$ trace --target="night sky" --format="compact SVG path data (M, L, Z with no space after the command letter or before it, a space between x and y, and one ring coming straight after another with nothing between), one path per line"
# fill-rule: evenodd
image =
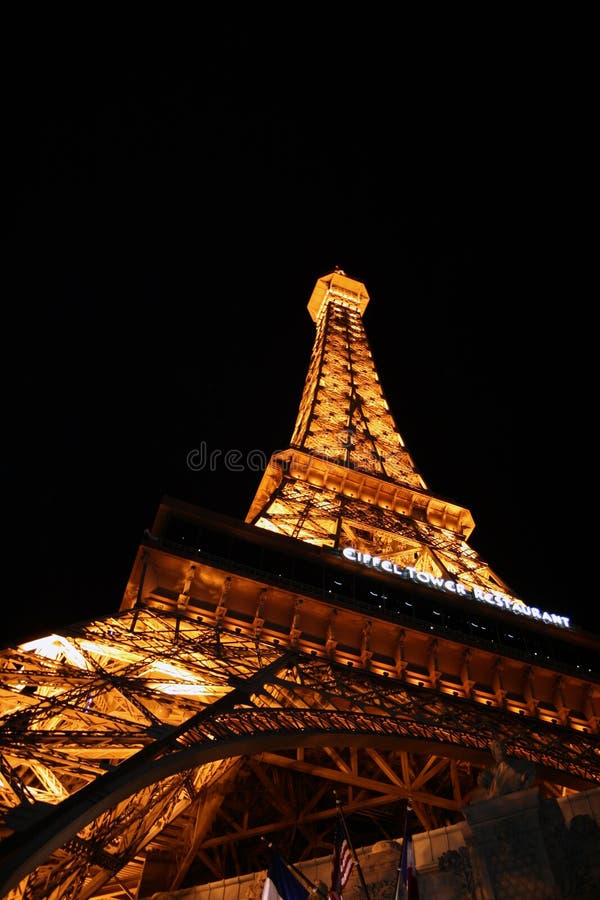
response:
M477 525L469 542L523 600L598 631L597 616L574 577L573 520L583 514L584 498L574 495L578 452L572 431L580 362L568 354L579 342L579 318L570 285L582 253L572 203L577 191L576 144L553 141L558 122L578 138L577 117L557 75L548 74L542 89L527 68L516 84L491 71L475 79L435 77L404 62L361 65L317 65L327 41L297 48L291 65L285 46L271 51L241 32L212 35L203 52L89 55L84 45L75 53L27 57L19 74L16 135L16 289L5 313L4 569L6 614L1 645L117 610L139 543L164 493L243 520L261 477L257 471L228 471L222 461L193 472L186 461L193 449L270 453L289 445L312 347L315 327L305 307L317 279L338 267L367 286L371 299L364 321L380 378L396 423L430 490L470 508Z

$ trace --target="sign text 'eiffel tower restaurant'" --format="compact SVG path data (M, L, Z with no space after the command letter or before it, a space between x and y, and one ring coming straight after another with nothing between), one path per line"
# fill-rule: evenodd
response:
M478 602L501 608L517 615L526 617L563 628L570 628L570 617L547 612L536 607L527 605L522 600L494 591L488 591L476 586L468 586L459 581L437 576L431 573L418 570L410 566L402 567L390 560L359 551L354 548L348 547L342 550L343 556L350 561L386 574L390 574L426 587L449 594L470 598Z

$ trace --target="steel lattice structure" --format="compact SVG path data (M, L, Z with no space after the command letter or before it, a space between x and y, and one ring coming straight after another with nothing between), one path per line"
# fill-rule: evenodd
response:
M318 281L309 304L318 331L291 447L274 455L244 524L166 498L139 549L119 612L1 652L0 659L0 891L9 898L132 898L266 868L263 838L277 842L291 859L306 859L330 852L337 797L341 797L357 846L398 834L409 799L423 830L459 821L463 805L477 795L477 776L491 761L490 742L501 739L510 758L534 763L540 789L554 796L600 783L600 745L598 737L598 676L543 653L535 659L499 642L506 621L543 645L598 654L597 638L567 630L561 617L547 618L508 593L504 583L466 542L474 524L470 512L431 495L403 443L383 397L360 317L369 298L363 285L338 271ZM494 628L496 638L474 638L469 632L406 615L405 607L428 610L433 604L455 616L478 615L481 629ZM357 593L364 581L375 601L363 602ZM322 580L310 583L309 568Z

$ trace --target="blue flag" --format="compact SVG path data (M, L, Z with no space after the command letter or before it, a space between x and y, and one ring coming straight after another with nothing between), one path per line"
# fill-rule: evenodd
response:
M307 900L309 891L291 872L280 855L275 849L271 847L271 856L261 900Z

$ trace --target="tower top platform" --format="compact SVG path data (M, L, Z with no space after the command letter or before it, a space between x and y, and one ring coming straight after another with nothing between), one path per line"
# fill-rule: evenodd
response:
M342 269L337 269L332 273L318 279L308 303L308 309L312 319L316 322L319 314L324 303L328 298L333 296L346 302L357 309L362 317L370 298L365 286L362 282L349 278Z

